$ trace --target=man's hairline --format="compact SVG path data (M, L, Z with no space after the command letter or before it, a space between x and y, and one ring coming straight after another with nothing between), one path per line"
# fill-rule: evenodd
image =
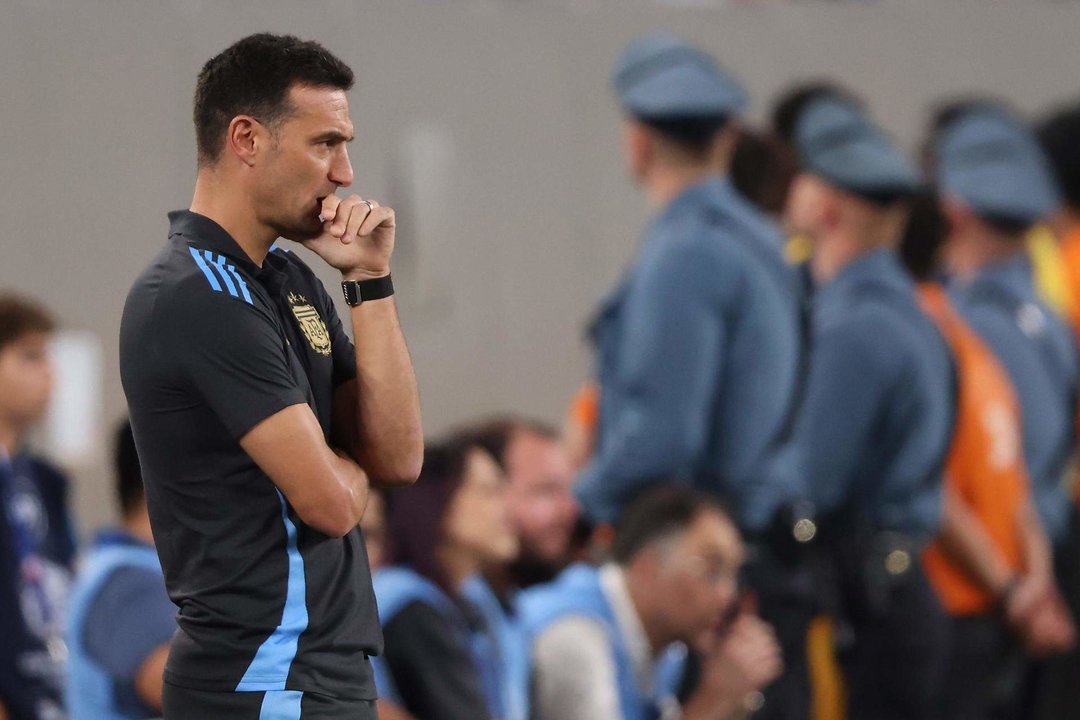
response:
M224 134L220 137L217 152L213 157L206 157L197 149L197 169L208 169L216 167L223 157L225 150L225 142L228 129L237 117L250 117L270 131L272 138L276 141L278 131L283 123L298 115L299 108L293 100L292 93L299 87L336 90L346 93L351 89L352 85L345 87L329 83L317 83L295 79L286 90L279 112L273 114L269 117L259 118L250 113L239 113L230 118L225 127Z

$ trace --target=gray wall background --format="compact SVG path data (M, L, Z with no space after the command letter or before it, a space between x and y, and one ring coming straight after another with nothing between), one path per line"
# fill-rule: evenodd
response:
M318 39L354 66L360 82L350 97L358 138L352 150L359 192L398 207L401 230L396 270L403 321L419 375L427 429L433 433L482 413L511 410L558 421L589 364L581 329L594 306L633 255L647 211L624 174L619 146L618 113L607 86L609 67L623 44L641 32L664 26L709 48L748 85L755 99L750 118L760 118L773 95L797 79L834 76L865 95L884 124L911 146L919 135L929 103L955 92L982 91L1004 95L1034 113L1080 94L1075 43L1080 27L1080 4L970 0L772 3L496 0L315 0L292 2L2 0L0 7L0 288L24 291L47 301L67 327L90 330L100 338L105 354L103 436L125 411L115 352L121 309L129 283L165 240L166 211L188 205L195 173L190 104L196 74L204 60L245 34L266 29ZM75 513L84 532L114 516L105 450L73 467Z

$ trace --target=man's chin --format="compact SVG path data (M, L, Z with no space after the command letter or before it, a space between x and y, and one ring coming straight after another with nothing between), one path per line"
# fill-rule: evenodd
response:
M315 239L322 235L323 231L321 223L317 223L313 226L303 227L290 227L278 229L278 235L283 239L299 243Z

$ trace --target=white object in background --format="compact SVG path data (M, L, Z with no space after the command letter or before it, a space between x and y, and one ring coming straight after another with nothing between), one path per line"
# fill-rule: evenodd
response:
M55 376L54 388L45 423L45 440L50 455L67 467L76 467L94 463L101 459L104 440L103 434L103 360L101 344L95 334L87 331L61 331L56 334L50 344Z
M438 123L418 121L407 125L398 137L397 184L402 185L406 207L412 227L405 241L396 244L395 260L399 252L410 260L416 295L423 307L447 309L448 292L444 281L447 271L445 254L447 250L445 237L452 222L460 222L460 198L455 191L456 152L452 134L446 126Z

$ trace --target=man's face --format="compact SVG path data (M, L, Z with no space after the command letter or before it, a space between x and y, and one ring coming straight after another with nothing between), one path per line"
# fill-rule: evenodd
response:
M816 177L807 173L801 173L793 180L784 214L784 223L785 229L789 235L804 234L814 238L821 223L822 210L826 201L827 186Z
M636 182L641 181L647 172L651 151L650 140L648 132L640 122L631 118L627 118L623 120L622 133L622 140L624 159L627 171L631 179Z
M317 237L323 232L319 216L322 199L339 189L351 185L354 178L346 143L354 137L345 91L333 88L295 85L289 94L292 111L270 130L270 145L262 155L254 190L256 207L262 222L275 229L280 236L297 241Z
M557 568L566 562L572 533L578 516L578 505L571 491L572 473L568 458L559 443L555 440L527 430L515 432L506 450L505 459L508 476L507 504L512 524L520 539L523 555Z
M725 615L736 599L738 577L744 554L740 538L732 523L716 512L706 511L679 537L663 562L657 578L656 594L668 604L665 614L671 624L670 633L684 642L692 642L703 632L720 626Z
M0 418L20 429L37 421L43 416L48 406L53 386L53 369L48 350L48 334L35 332L24 335L0 349Z

